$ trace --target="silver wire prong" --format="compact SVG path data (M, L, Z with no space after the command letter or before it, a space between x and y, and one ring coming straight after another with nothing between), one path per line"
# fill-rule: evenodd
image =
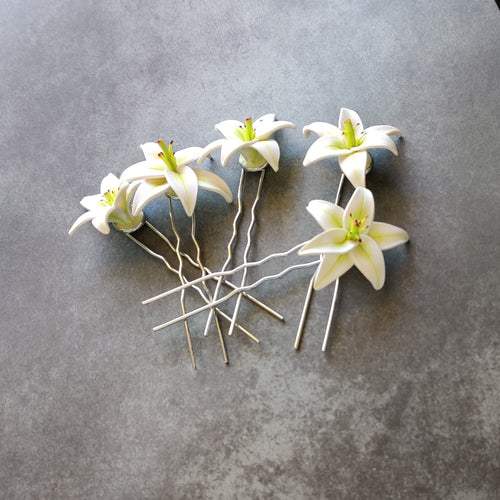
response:
M297 350L299 348L307 315L309 309L312 296L313 292L313 284L315 276L315 272L310 281L307 292L300 320L295 343L293 347ZM345 174L342 173L338 186L335 200L335 204L338 205L339 203L344 181L345 179ZM337 290L338 286L336 285L334 296L334 300L335 300ZM323 342L323 347L325 347L327 339ZM334 309L334 303L333 301L332 306ZM330 314L333 314L332 310ZM327 326L327 332L329 329Z
M232 234L227 246L227 256L226 260L223 265L221 272L224 272L230 264L232 260L232 247L237 235L238 229L238 223L243 210L242 201L242 196L243 188L245 177L245 171L242 169L240 176L238 188L237 197L238 202L237 211L234 218L232 227L233 229ZM213 297L214 300L217 300L219 295L222 282L222 279L218 281ZM208 331L212 312L211 310L208 316L204 331L204 336L208 335Z
M285 317L252 295L246 292L243 292L243 296L279 320L284 321ZM164 241L166 242L173 252L175 252L175 247L168 238L155 227L148 221L146 219L145 223L148 227ZM181 251L181 255L194 267L199 268L198 264L191 256L186 253ZM224 279L222 284L228 287L233 289L238 286L229 281ZM204 267L206 273L212 274L211 270L205 266ZM217 281L220 278L214 277L212 279Z
M241 292L242 296L246 298L253 303L279 320L283 322L285 321L285 317L253 296L246 292ZM222 284L232 289L238 288L237 286L231 282L224 279Z
M189 318L210 308L220 304L228 300L236 294L248 290L252 289L258 286L262 283L269 280L279 279L290 271L309 267L320 264L320 259L306 263L298 264L290 266L279 273L272 275L264 276L254 283L237 288L225 296L197 309L176 318L161 325L159 325L153 328L155 332Z
M338 205L339 203L342 190L344 181L345 179L345 174L342 174L341 176L337 190L335 201L335 204Z
M339 279L337 279L335 283L334 293L332 299L327 325L325 332L322 348L323 353L326 351L329 337L333 320L334 313L336 301L338 293L339 285Z
M162 261L166 266L169 270L178 275L179 274L178 270L171 266L167 259L163 256L157 253L152 250L129 233L124 233L128 237L134 242L148 253L154 257ZM252 340L257 343L261 342L244 327L237 323L236 328L246 335ZM206 304L210 304L210 302L202 290L197 286L193 284L192 288L197 291L200 296ZM230 323L232 319L220 309L216 308L216 312Z
M239 324L237 322L235 326L238 329L256 343L260 343L259 339L257 338L245 328ZM220 315L230 323L231 321L231 317L218 308L215 308L217 313ZM207 304L209 303L208 301Z
M243 261L244 265L248 263L248 257L252 241L252 233L256 218L256 208L259 201L266 170L266 168L263 168L260 173L259 182L255 198L251 208L251 220L247 232L247 242L244 250ZM232 335L241 304L242 294L239 292L233 313L232 320L229 330L228 335ZM245 267L240 286L243 287L246 281L248 271L248 267Z
M182 257L180 254L180 236L176 228L175 220L173 210L172 201L170 197L168 197L169 209L172 229L176 237L176 253L178 258L179 268L179 277L181 284L184 284L184 278L182 272L183 263L182 261ZM191 340L189 327L186 319L184 323L187 340L190 354L193 368L193 370L196 370L196 366ZM185 306L185 291L184 288L181 292L180 302L183 315L186 315Z
M211 273L191 281L172 289L168 290L141 302L145 305L166 297L205 280L227 276L238 272L246 267L257 267L275 258L285 257L298 250L309 241L305 241L284 252L272 254L258 261L243 264L229 271L222 271ZM244 287L243 289L240 287L234 287L239 292L254 288L253 286L250 288Z
M336 279L335 286L333 295L326 329L322 346L322 351L325 352L327 348L328 341L332 325L334 312L337 298L338 294L339 284L339 279ZM339 203L342 189L345 178L345 174L342 174L338 187L336 196L335 200L335 204L338 205ZM370 157L370 166L371 164L371 155Z
M313 291L313 286L315 278L315 274L314 272L309 282L308 288L298 328L295 342L294 346L295 350L299 349L308 312Z
M205 269L201 261L201 250L196 237L196 223L195 214L193 213L191 217L191 237L196 249L196 261L200 270L202 277L206 275ZM226 364L228 363L228 359L223 337L222 332L217 314L213 314L215 308L212 308L211 311L215 321L221 347L223 358ZM203 280L202 285L205 290L207 296L210 301L214 301L205 280L204 282Z

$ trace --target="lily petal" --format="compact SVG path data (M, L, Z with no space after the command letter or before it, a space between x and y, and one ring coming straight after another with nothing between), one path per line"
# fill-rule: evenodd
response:
M395 135L401 137L402 133L396 128L391 126L385 125L378 125L374 126L371 126L364 130L367 134L373 131L380 132L384 133L388 135Z
M102 194L97 194L95 195L85 196L80 202L81 205L88 210L93 210L100 206L100 202L102 198Z
M235 140L241 140L240 134L237 129L243 129L245 125L241 122L236 120L226 120L215 125L215 129L219 131L226 139Z
M369 160L368 152L364 151L358 151L338 158L340 168L354 187L365 187L366 179L366 166Z
M377 290L381 289L385 281L385 265L382 251L375 240L366 235L362 235L362 241L349 254L354 264L371 283L373 287Z
M242 168L248 171L253 171L251 172L259 171L267 166L268 164L267 160L256 150L251 147L242 148L240 151L239 163Z
M253 122L254 129L255 128L260 127L260 126L268 124L275 121L275 114L271 113L262 116Z
M102 210L94 213L94 217L92 223L97 230L104 234L110 234L110 229L108 221L111 213L113 212L114 208L110 206L110 207L105 210Z
M397 156L398 152L395 144L393 140L385 133L377 131L371 131L370 133L366 133L362 142L359 146L351 149L354 151L359 151L369 149L386 149L390 150L393 154Z
M121 180L130 182L132 181L146 179L157 179L164 178L165 164L161 159L157 158L154 160L148 160L137 163L124 170L120 177Z
M126 207L130 206L131 200L141 183L141 181L135 181L130 184L127 183L126 200Z
M302 164L306 166L316 162L327 158L340 156L348 154L351 152L347 147L347 143L344 137L340 138L333 136L322 136L313 143L308 150Z
M101 194L102 194L109 190L118 190L119 185L120 181L114 174L110 173L103 178L101 182L100 190Z
M115 208L120 208L126 213L128 212L127 199L127 191L129 186L128 182L123 182L121 186L119 188L114 200L113 204Z
M187 165L179 166L177 172L173 172L168 170L165 171L165 178L172 189L180 200L188 217L193 214L197 198L198 186L198 182L197 177L192 168Z
M247 148L254 143L253 141L249 142L238 141L234 140L225 140L222 145L221 152L221 162L222 166L226 167L230 159L235 153Z
M279 167L280 149L278 143L274 140L266 140L262 141L256 142L250 146L250 147L258 152L269 164L273 169L276 173L278 171Z
M358 245L358 242L347 239L347 230L340 228L334 228L325 231L313 238L298 251L299 255L332 254L343 254L348 252Z
M230 189L226 182L222 178L211 172L202 169L196 168L192 168L196 175L198 182L199 187L206 190L214 192L223 196L227 203L232 203L232 194Z
M269 138L272 134L281 129L286 128L291 128L295 129L296 125L291 122L287 121L275 121L267 123L265 122L259 123L255 122L255 138L259 141L265 140Z
M157 197L168 192L170 188L164 177L162 180L157 179L145 180L141 182L137 190L133 199L132 212L134 216L139 214L147 204Z
M353 263L350 257L350 254L327 254L329 255L324 255L318 268L315 275L314 288L315 290L319 290L325 287L332 282L339 278L353 266Z
M343 216L344 210L337 205L323 200L311 200L306 208L324 230L343 227Z
M355 191L348 203L344 211L343 220L343 227L348 230L349 230L351 224L351 220L357 220L363 223L364 226L370 226L373 220L375 207L374 206L374 201L373 194L367 188L358 187Z
M303 128L303 135L307 138L310 134L311 131L319 136L329 135L339 137L339 140L343 136L342 132L339 128L332 124L325 122L313 122Z
M372 222L368 233L371 238L373 238L382 250L387 250L395 247L401 244L406 243L409 239L408 233L404 230L400 228L390 224L379 222Z
M341 108L339 118L338 127L342 129L343 123L348 120L351 120L352 125L355 129L355 134L359 129L359 132L363 131L363 125L360 117L357 112L346 108Z
M90 211L86 212L79 217L77 219L72 226L67 234L71 235L81 226L95 217L95 213Z
M156 161L158 160L158 156L162 151L162 150L158 143L153 142L150 142L143 144L140 146L143 151L146 160L152 161Z
M178 170L181 167L197 160L202 152L203 152L203 148L197 147L190 147L175 152L175 157L177 162L177 166Z
M198 165L201 165L206 158L207 157L213 152L218 149L222 147L222 146L226 141L226 139L219 139L210 143L204 148L203 149L197 161Z

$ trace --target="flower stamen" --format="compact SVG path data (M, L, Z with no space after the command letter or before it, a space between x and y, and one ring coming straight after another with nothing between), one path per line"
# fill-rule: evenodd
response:
M354 128L350 119L348 119L344 121L343 127L343 131L346 138L348 147L350 149L355 146L355 135Z
M102 206L112 206L116 197L116 193L113 189L109 189L104 193L103 192L102 197L99 203Z
M252 141L255 137L255 130L253 127L252 117L251 119L250 117L245 120L244 139L244 141L247 142Z
M162 159L166 165L169 170L176 172L177 170L177 161L175 157L175 153L172 147L174 141L170 141L168 148L166 146L163 140L157 140L158 144L162 150L157 156Z
M368 229L369 225L364 225L367 218L366 214L362 219L353 219L352 213L349 214L350 220L350 226L347 235L348 240L362 242L360 235Z

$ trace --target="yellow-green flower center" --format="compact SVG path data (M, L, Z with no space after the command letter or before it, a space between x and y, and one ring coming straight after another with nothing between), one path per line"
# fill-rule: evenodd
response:
M99 204L103 206L113 206L116 196L116 191L111 189L109 189L104 193L102 194L102 198L100 199Z
M246 142L251 141L255 138L255 130L253 126L252 118L247 118L245 121L245 127L244 132L245 140Z
M236 130L236 134L241 140L245 142L249 142L255 139L255 130L253 126L252 118L247 118L245 121L245 126L241 126L241 124Z
M158 155L164 162L169 170L176 172L177 170L177 161L175 157L175 154L172 147L173 141L170 141L168 148L165 144L163 140L159 140L158 143L162 151Z
M362 240L360 235L368 229L369 225L365 225L366 220L368 216L366 216L359 220L353 218L352 214L350 214L350 226L347 235L347 239L353 241L357 241L361 243Z
M363 142L364 138L364 133L360 134L356 140L356 128L360 126L360 123L357 123L354 127L350 119L344 121L342 129L344 136L346 137L348 149L358 146Z

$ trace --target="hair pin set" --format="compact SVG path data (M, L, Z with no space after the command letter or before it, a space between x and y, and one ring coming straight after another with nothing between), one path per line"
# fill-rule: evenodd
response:
M215 322L224 361L228 363L221 319L229 323L228 336L236 329L258 344L258 338L238 322L241 300L248 300L279 320L285 320L282 315L249 293L265 281L279 278L295 269L318 266L310 279L295 341L295 349L299 348L313 292L335 281L334 290L322 350L326 350L339 288L339 278L353 266L357 267L378 291L383 285L385 278L385 265L382 251L407 242L407 232L387 223L374 222L374 196L365 186L365 176L372 166L368 149L385 148L397 155L396 145L390 136L402 136L396 128L383 125L364 128L357 112L342 108L337 126L323 122L314 122L302 129L306 138L312 132L320 136L307 151L303 162L305 166L327 158L337 157L342 173L334 202L313 199L306 208L323 230L317 236L286 251L272 254L256 262L249 261L253 230L257 216L256 209L260 199L267 166L277 171L279 166L280 150L278 142L270 138L274 132L287 128L296 128L292 122L276 120L274 114L267 114L254 121L249 117L244 122L225 120L214 127L224 136L203 148L195 147L174 151L172 142L167 145L162 140L141 145L146 159L127 168L119 178L110 173L102 180L99 194L84 197L80 202L87 211L76 220L68 234L89 221L102 233L109 234L111 224L152 256L163 262L170 271L177 275L179 286L142 302L148 304L178 292L181 315L153 328L157 331L183 321L192 367L196 368L188 319L196 314L208 312L203 335L207 336L211 326ZM214 272L204 266L197 237L195 210L199 188L221 195L229 204L233 198L230 188L222 178L200 167L205 159L219 149L221 166L227 166L231 158L238 152L241 171L237 194L237 208L233 221L232 234L227 245L227 255L220 271ZM251 208L251 215L247 230L242 264L233 267L234 243L241 229L240 225L244 196L245 176L259 174L258 186ZM285 257L296 252L300 255L315 255L317 260L292 265L273 275L267 275L252 283L248 283L248 270L276 258ZM143 209L152 200L163 195L167 197L173 242L145 219ZM165 242L175 255L175 265L137 239L132 233L144 225ZM191 222L191 239L196 253L192 257L182 249L183 243L175 221L173 205L178 199ZM356 189L344 210L339 204L343 182L346 177ZM193 288L204 304L196 309L187 312L185 292ZM231 316L223 311L221 306L236 295L236 302ZM185 271L186 264L198 270L199 278L188 281ZM238 285L234 281L233 275L242 272ZM230 291L224 295L221 286L229 287ZM215 284L212 290L209 285L213 280Z

